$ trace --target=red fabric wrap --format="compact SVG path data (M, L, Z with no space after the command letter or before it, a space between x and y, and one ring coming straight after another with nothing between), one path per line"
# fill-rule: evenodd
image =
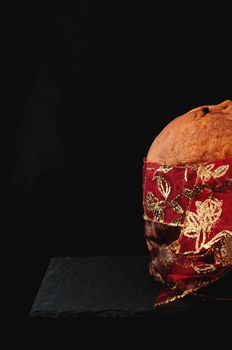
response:
M144 159L143 178L143 201L145 225L145 236L150 256L149 271L156 280L162 282L163 286L154 305L164 304L193 292L215 281L232 268L232 158L228 158L190 165L172 167L156 163L151 163Z

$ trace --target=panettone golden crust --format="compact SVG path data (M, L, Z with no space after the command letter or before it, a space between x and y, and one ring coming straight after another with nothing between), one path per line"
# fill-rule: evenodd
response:
M147 162L156 162L172 166L190 164L230 157L232 157L232 100L227 100L217 105L207 105L196 108L172 120L160 133L155 139L150 148L147 155Z

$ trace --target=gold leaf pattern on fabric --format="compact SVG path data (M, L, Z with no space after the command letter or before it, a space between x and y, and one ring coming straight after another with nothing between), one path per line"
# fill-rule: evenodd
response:
M172 167L156 163L145 162L144 173L143 201L144 207L144 219L148 222L145 228L145 234L150 256L149 272L155 279L165 284L158 297L155 305L161 305L180 298L214 282L232 267L232 229L230 209L232 205L232 158L182 166ZM172 241L169 226L179 227ZM167 226L167 230L162 231L163 237L159 236L159 224ZM166 247L173 254L166 254Z
M157 176L155 171L152 180L157 184L157 188L164 199L163 200L159 200L153 193L149 191L146 196L145 205L146 205L148 210L150 210L153 214L153 220L163 222L164 220L165 209L170 206L176 213L180 215L184 213L184 209L182 207L177 201L176 199L182 195L180 193L176 196L170 201L168 201L168 198L171 192L171 186L167 180L163 177L161 176ZM184 218L180 218L176 219L173 223L176 227L178 225L182 226L181 221Z
M148 209L149 210L153 213L155 221L156 220L158 220L162 222L164 219L164 211L162 207L159 205L164 201L159 201L154 195L152 192L148 192L146 196L146 205Z
M180 227L183 226L182 221L183 218L182 217L179 219L177 219L170 222L170 226L176 226Z
M220 247L217 247L215 251L215 260L217 264L221 264L223 266L232 265L232 231L226 231L227 233L224 238L225 239L222 239L220 243Z
M183 195L188 198L192 198L194 195L194 191L193 190L189 188L185 188L183 192Z
M205 243L203 247L206 249L208 249L213 245L223 238L224 237L228 237L232 235L232 231L226 230L224 230L220 232L214 236L211 240L206 243Z
M153 179L153 180L157 179L158 187L159 192L161 193L165 200L167 200L168 197L171 191L171 187L169 183L168 183L166 179L160 176L155 176L154 174Z
M178 254L180 250L181 246L179 241L177 240L173 242L169 245L169 247L170 249L174 251L175 251L176 254Z
M220 166L215 169L213 169L215 166L215 164L209 164L205 166L203 165L201 165L199 166L197 172L198 177L204 182L209 180L212 176L213 179L221 177L225 175L229 168L229 165L224 165Z
M173 167L166 165L162 165L155 171L157 172L161 172L166 173L173 169Z
M186 212L186 221L185 226L182 230L182 234L188 237L196 240L195 245L195 253L199 252L202 248L206 248L205 242L207 238L207 234L211 229L212 227L220 217L222 212L222 200L208 198L207 200L203 201L196 201L196 209L197 207L196 213L189 211ZM185 252L188 253L190 252Z
M199 266L195 266L193 265L194 270L199 274L207 274L211 272L214 272L216 269L216 267L211 264L204 264L206 265Z
M176 201L172 200L170 203L170 204L173 208L178 214L183 214L184 212L184 211L180 204Z

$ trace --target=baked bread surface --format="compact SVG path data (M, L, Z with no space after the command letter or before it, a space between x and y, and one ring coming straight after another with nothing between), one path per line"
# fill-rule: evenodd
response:
M147 157L147 162L156 162L172 166L183 165L225 158L232 157L232 100L227 100L215 105L206 105L195 108L188 112L172 120L158 135L153 142L148 152Z

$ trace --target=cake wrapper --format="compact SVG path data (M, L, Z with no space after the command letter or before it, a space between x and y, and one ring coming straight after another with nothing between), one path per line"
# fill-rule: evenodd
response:
M149 268L150 274L158 281L162 283L162 288L154 304L156 306L170 302L196 291L216 281L232 268L232 158L221 159L181 166L168 166L164 164L149 162L144 157L143 170L143 203L145 226L145 237L150 257Z

